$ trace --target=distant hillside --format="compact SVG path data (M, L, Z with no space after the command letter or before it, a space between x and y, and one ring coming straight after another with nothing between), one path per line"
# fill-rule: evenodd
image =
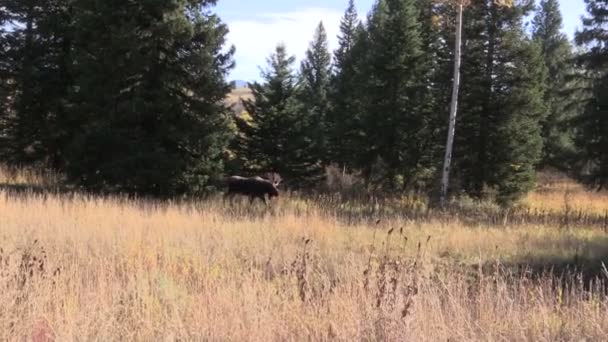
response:
M248 86L248 82L247 81L239 80L235 80L231 81L234 82L236 90L237 89L242 88L246 88Z
M242 113L244 109L241 102L241 99L252 99L252 94L250 89L246 87L238 87L230 93L226 99L226 103L233 108L234 113L238 115Z

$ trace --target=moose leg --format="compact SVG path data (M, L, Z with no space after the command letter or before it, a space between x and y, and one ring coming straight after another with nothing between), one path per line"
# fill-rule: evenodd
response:
M231 192L226 192L223 197L223 199L224 203L227 199L232 206L234 196L235 194Z
M254 204L252 203L257 199L259 199L267 205L264 195L253 195L251 196L250 197L250 204Z

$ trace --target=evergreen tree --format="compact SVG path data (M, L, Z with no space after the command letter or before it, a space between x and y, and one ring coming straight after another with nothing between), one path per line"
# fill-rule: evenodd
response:
M422 47L427 65L426 83L432 89L432 103L428 104L433 106L432 112L444 111L436 116L439 121L438 127L442 127L446 126L446 113L448 112L451 93L452 89L453 63L453 56L455 36L454 28L455 24L456 10L453 6L448 3L437 2L437 0L418 0L420 29L422 42ZM444 131L439 136L444 137ZM440 146L442 150L445 146Z
M310 129L312 125L305 109L299 100L299 92L293 70L295 57L288 56L285 45L280 44L268 60L268 69L262 72L263 83L256 82L249 85L252 91L253 99L242 101L248 117L236 119L240 134L236 141L236 150L246 169L254 173L278 172L288 184L297 185L303 181L310 180L319 174L319 165L314 152L314 145L310 138Z
M418 183L431 166L424 162L430 147L435 143L426 106L430 93L426 83L429 67L423 54L418 11L415 0L381 0L376 3L368 20L367 54L365 62L364 76L365 112L362 120L365 131L366 146L360 146L363 150L360 167L368 179L382 183L393 189L403 189Z
M543 156L543 163L562 169L566 166L566 160L574 154L572 130L569 129L568 121L572 119L574 113L570 110L565 90L569 87L567 79L568 75L572 73L571 61L573 57L570 43L565 35L561 32L562 26L562 16L559 9L559 2L555 0L541 0L539 8L533 21L533 40L540 45L544 64L547 70L547 76L544 82L545 91L544 100L547 112L542 121L542 133L544 145Z
M67 154L67 173L71 180L92 189L165 196L206 191L222 171L222 154L230 138L228 111L223 102L231 87L224 80L232 65L233 49L224 51L227 28L209 8L215 1L199 0L133 1L112 0L108 1L78 0L75 5L77 34L75 38L75 49L73 105L70 118L75 126L80 126L81 130L73 139Z
M344 67L348 66L352 59L351 53L356 43L357 38L356 36L358 27L360 23L354 0L349 0L347 8L340 22L340 33L338 37L338 41L339 45L337 49L334 53L334 71L338 74L342 71Z
M300 72L302 80L301 84L300 97L302 103L311 123L311 130L309 134L314 145L315 154L318 160L326 162L330 159L330 155L327 150L328 146L327 138L329 130L327 124L330 107L328 94L330 85L331 67L331 56L328 50L327 34L321 21L315 31L314 38L305 54L305 58L301 64Z
M361 116L361 92L363 81L360 76L364 58L363 44L365 33L365 29L359 20L354 1L350 0L344 15L340 23L340 33L338 37L339 46L334 53L333 73L331 79L330 97L331 101L331 110L327 121L328 125L329 152L331 156L331 160L338 163L342 166L355 167L358 153L358 141L361 136L360 120Z
M509 5L485 0L475 0L465 13L464 45L462 72L461 115L458 124L454 155L462 189L474 195L483 196L486 188L496 188L499 201L505 204L510 203L532 188L535 180L535 168L541 155L542 147L540 124L544 110L542 98L544 70L537 45L527 38L523 30L523 19L533 7L531 1Z
M10 113L5 109L2 125L3 139L2 159L6 162L16 164L31 164L36 163L42 166L60 167L61 149L59 145L59 137L62 132L60 122L63 117L69 87L70 41L70 0L27 0L21 1L7 0L3 3L4 13L3 20L12 23L11 30L2 32L2 63L0 67L5 91L11 94L11 109Z
M579 132L577 142L585 152L589 165L589 181L600 188L608 187L608 57L608 30L605 25L608 20L608 3L604 0L585 0L588 14L583 20L583 29L576 33L576 43L587 48L579 57L579 63L584 69L584 84L588 85L586 95L587 93L586 105L582 114L578 121Z
M495 178L499 196L498 201L503 204L510 204L532 189L536 181L536 168L541 159L543 146L540 122L545 112L543 98L545 70L543 66L540 51L534 43L524 36L523 30L518 26L504 38L504 47L513 51L505 51L506 60L497 70L497 83L507 85L511 87L503 96L501 104L502 115L499 119L499 124L494 148L492 161L495 165L497 173Z
M11 91L9 78L10 72L10 65L8 55L9 45L7 39L7 30L6 25L8 25L8 16L5 10L0 13L0 144L6 144L6 140L4 138L8 135L6 122L9 111L10 104L9 103ZM0 150L0 155L7 155L1 149Z
M424 103L429 121L429 131L433 137L431 141L437 143L431 143L426 147L425 164L432 165L441 158L446 162L445 153L447 149L447 145L441 145L440 142L445 140L448 130L449 121L445 121L449 117L451 103L455 98L451 96L454 89L454 70L455 52L454 44L458 27L457 22L459 1L418 0L418 6L420 10L420 16L422 44L428 67L425 84L426 83L430 94ZM430 170L437 169L448 173L441 176L449 177L449 166L446 171L438 165ZM450 178L443 178L441 185L445 184L446 196ZM439 200L445 199L444 193L440 192ZM457 106L453 106L453 115L456 115Z

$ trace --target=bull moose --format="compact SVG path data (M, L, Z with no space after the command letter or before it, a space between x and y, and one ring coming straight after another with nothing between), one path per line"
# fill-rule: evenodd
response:
M278 186L283 179L276 173L271 173L267 175L267 179L258 176L249 178L238 176L232 176L227 179L228 190L225 196L231 198L235 195L249 196L251 203L257 198L261 199L267 205L266 194L270 198L279 196Z

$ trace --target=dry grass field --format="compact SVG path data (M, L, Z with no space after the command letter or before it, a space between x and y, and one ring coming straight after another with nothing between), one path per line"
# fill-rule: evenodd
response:
M234 113L240 116L244 110L244 108L241 102L243 100L249 100L253 99L253 95L250 89L246 87L242 87L244 88L239 88L233 89L227 97L225 101L227 105L231 107Z
M606 214L608 210L608 192L605 191L601 192L590 191L581 185L561 175L548 173L541 175L540 180L541 185L537 191L530 193L524 201L525 204L534 208L553 212L576 211L583 211L589 213Z
M383 217L378 223L373 215L349 220L337 213L345 208L294 197L284 197L270 206L223 203L220 198L188 203L159 203L68 194L21 193L0 190L0 341L381 341L605 341L608 334L608 271L601 264L608 261L608 233L598 226L561 227L535 224L493 225L446 218L410 219L407 215ZM534 192L527 200L528 205L547 206L560 211L558 190ZM608 210L606 195L580 192L578 199L581 207L600 212ZM38 184L45 178L32 173L1 173L0 184Z
M227 101L229 103L233 103L237 102L241 99L251 99L254 97L253 96L250 89L246 87L241 88L233 89L231 93L229 95Z

